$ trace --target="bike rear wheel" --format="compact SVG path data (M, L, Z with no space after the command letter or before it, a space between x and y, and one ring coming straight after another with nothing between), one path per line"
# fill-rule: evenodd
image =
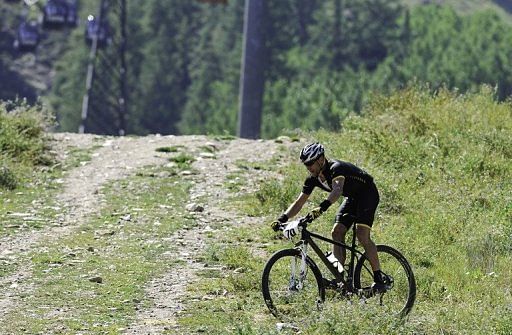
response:
M381 271L386 274L390 281L387 290L383 293L372 293L373 297L368 299L368 303L373 302L381 305L387 312L399 315L401 317L406 316L411 310L414 304L416 295L416 284L414 275L411 267L404 256L398 251L391 247L383 245L377 245L378 256L381 267ZM367 292L371 292L371 286L373 282L373 272L365 253L357 263L354 274L354 283L356 288Z
M319 310L325 298L325 290L323 285L321 272L313 261L307 256L305 266L302 265L302 255L300 250L294 249L286 249L277 252L268 260L263 271L262 280L262 291L265 302L272 314L280 319L289 321L296 320L308 315L313 311Z

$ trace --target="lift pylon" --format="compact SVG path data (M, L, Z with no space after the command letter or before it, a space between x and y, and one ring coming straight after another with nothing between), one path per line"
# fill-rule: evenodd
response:
M100 0L98 14L88 21L85 32L86 40L90 39L90 48L86 79L85 92L82 103L81 120L78 133L90 133L122 136L126 134L127 97L126 80L127 71L126 64L126 0Z

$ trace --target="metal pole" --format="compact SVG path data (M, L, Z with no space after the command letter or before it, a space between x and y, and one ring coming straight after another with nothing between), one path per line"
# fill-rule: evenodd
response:
M85 133L85 124L87 119L92 86L94 78L94 68L97 51L98 43L98 33L93 35L90 53L89 54L87 73L86 82L86 92L84 95L82 103L81 122L78 131L80 133ZM102 18L104 14L105 2L107 0L101 0L100 4L100 8L98 18L98 32L102 22Z

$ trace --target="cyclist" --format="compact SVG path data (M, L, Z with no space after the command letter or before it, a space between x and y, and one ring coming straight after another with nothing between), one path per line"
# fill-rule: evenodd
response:
M324 154L324 146L319 143L312 143L305 146L300 153L300 159L309 172L309 176L305 180L302 191L298 197L278 219L272 223L272 227L276 232L279 227L297 214L303 207L315 187L318 187L323 190L329 192L327 199L323 201L308 214L312 220L317 218L341 197L345 197L335 216L334 226L331 233L333 240L344 243L346 233L352 224L356 223L356 234L359 241L363 246L370 262L374 276L374 282L372 286L375 290L382 291L386 289L386 277L381 271L375 243L370 238L370 233L379 199L379 193L371 175L353 164L341 160L327 159ZM328 257L336 269L338 261L343 266L346 256L345 250L338 246L333 245L332 255L336 258Z

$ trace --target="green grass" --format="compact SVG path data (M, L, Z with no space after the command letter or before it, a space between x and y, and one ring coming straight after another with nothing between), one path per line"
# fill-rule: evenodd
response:
M190 165L195 159L194 157L185 153L179 153L179 154L170 158L169 159L170 162L172 162L176 163L177 167L180 169L190 166Z
M252 246L244 239L240 240L239 235L235 235L231 232L222 238L216 237L218 241L209 247L203 261L212 266L223 266L222 271L210 271L206 268L203 280L189 288L191 296L202 297L199 301L191 303L185 314L181 316L180 323L182 333L190 333L205 332L213 334L247 333L252 328L253 318L259 316L268 319L262 306L259 302L260 296L259 287L262 259L254 256ZM271 323L264 327L272 328Z
M216 152L216 148L212 146L206 145L202 145L204 146L200 146L199 149L203 152L208 153L212 153L212 154Z
M91 334L117 334L131 322L137 308L142 308L147 302L143 290L146 283L152 278L178 265L175 261L161 256L174 247L163 240L185 224L190 225L191 221L183 212L189 184L174 176L164 178L152 177L167 169L147 168L152 173L142 173L122 181L113 182L102 190L107 200L102 212L74 234L45 244L31 254L31 261L34 266L34 277L35 291L23 299L20 307L6 317L5 331L13 333L22 329L27 333L75 333L80 331ZM102 284L92 282L88 279L99 275L103 280ZM169 206L174 209L170 213Z
M276 161L266 162L251 162L244 160L238 160L235 164L238 169L234 171L229 173L226 177L224 183L224 188L233 193L239 193L247 183L248 174L252 174L251 170L262 170L271 171ZM236 202L244 201L244 197L243 196L232 200Z
M169 146L165 147L160 147L156 149L157 152L170 153L175 153L180 151L185 146Z
M86 162L89 162L92 158L93 153L97 150L103 146L99 144L95 144L90 147L85 149L70 147L68 153L68 157L65 162L61 162L63 170L67 171L81 166Z
M213 136L213 139L221 141L230 141L236 139L236 137L232 135L227 134L223 134L225 135Z
M511 332L512 288L512 239L512 151L512 104L495 102L493 91L485 86L479 93L463 95L442 90L433 95L414 87L385 96L375 96L365 111L365 117L353 117L347 120L341 133L334 134L322 130L310 135L326 145L328 156L354 162L367 170L374 176L381 194L381 202L372 235L375 241L396 247L407 257L415 272L418 289L416 303L410 316L402 323L391 316L383 314L376 307L358 304L349 305L344 300L330 299L321 313L304 317L306 321L298 325L302 334L337 334L342 333L367 334L507 334ZM270 316L261 297L259 282L264 263L274 250L291 246L288 242L274 239L266 224L282 212L299 194L307 170L291 160L291 165L283 169L284 181L268 180L239 208L249 215L258 216L249 227L232 229L215 234L217 241L206 250L204 257L224 268L223 272L209 272L202 284L190 288L193 295L208 298L190 304L187 315L180 320L184 330L214 334L282 334L276 330L277 320ZM328 236L335 209L331 209L313 225L315 230ZM327 195L317 191L308 207L313 206Z

